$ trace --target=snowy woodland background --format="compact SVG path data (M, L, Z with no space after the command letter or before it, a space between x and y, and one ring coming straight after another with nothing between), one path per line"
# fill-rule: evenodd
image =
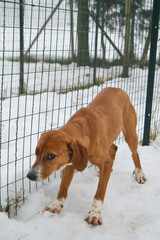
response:
M103 34L100 28L96 31L96 22L93 20L97 11L97 1L71 0L56 1L40 0L24 0L24 51L23 92L20 93L20 75L21 74L19 1L0 1L0 66L1 129L0 208L4 212L0 214L0 225L1 239L5 240L12 239L97 239L152 239L158 240L160 232L159 226L160 222L160 212L159 208L160 192L159 184L160 180L160 84L159 79L160 75L159 58L160 43L158 39L157 56L152 111L151 132L152 140L150 146L142 146L148 73L149 47L147 52L146 44L149 39L153 0L131 0L130 31L129 60L126 60L128 68L127 76L124 77L125 38L126 34L125 17L125 1L99 1L99 16L98 20L103 30ZM128 93L136 110L138 119L137 132L139 139L139 152L143 168L147 178L147 182L141 186L134 180L133 171L133 165L130 152L127 145L123 141L123 135L117 140L118 150L112 174L109 183L102 213L103 225L96 228L87 225L83 220L90 209L98 181L97 170L93 167L88 168L82 173L76 173L70 189L68 198L61 214L54 216L48 213L43 213L44 206L55 200L59 188L61 172L57 172L42 184L33 184L26 179L26 175L35 158L34 154L36 145L40 135L43 131L60 128L80 107L85 107L97 94L100 90L107 86L120 87ZM40 29L60 1L61 3L27 54L25 54ZM80 27L78 20L83 22L86 15L86 6L92 15L85 22L84 27L88 34L77 35ZM88 39L88 44L81 44L85 42L84 38ZM12 219L7 219L7 211ZM78 13L84 11L83 15Z

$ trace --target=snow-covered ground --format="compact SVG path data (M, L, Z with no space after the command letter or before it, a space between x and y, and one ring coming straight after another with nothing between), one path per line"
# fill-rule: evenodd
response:
M65 239L63 240L74 239L79 240L84 239L101 240L105 239L114 240L139 240L143 239L148 240L158 240L160 233L160 210L159 206L160 198L160 188L159 184L160 180L160 136L149 146L145 147L139 146L139 151L142 165L148 181L143 185L139 185L134 179L132 172L134 168L130 152L126 143L120 144L115 161L113 171L109 182L102 213L103 221L103 225L96 227L90 226L83 220L90 209L93 197L97 187L98 178L97 171L94 167L87 169L81 173L76 173L70 187L68 198L62 211L59 215L53 215L49 213L43 213L44 207L55 199L60 183L60 179L56 178L52 183L46 183L32 193L18 211L18 215L9 220L5 213L0 213L0 219L1 239L6 240L12 239L39 240L58 240Z
M87 224L84 219L90 209L97 186L98 180L97 171L94 167L87 169L82 173L76 173L70 188L68 198L60 215L53 215L49 213L43 213L44 206L54 201L59 188L60 180L60 172L50 177L50 184L46 181L44 185L38 184L38 190L35 189L35 184L30 184L27 178L23 179L26 175L30 165L35 160L34 156L29 157L34 151L39 134L43 131L63 125L76 110L78 108L85 105L92 100L95 95L105 86L121 87L128 93L136 110L138 118L138 124L137 128L140 141L143 135L143 130L147 77L147 70L141 70L137 68L130 71L130 77L126 79L116 78L111 81L106 82L102 85L83 90L76 91L65 94L58 94L54 92L45 93L34 95L25 95L9 99L3 101L2 147L1 152L2 153L1 182L2 186L6 185L8 180L10 184L8 191L11 201L17 193L22 198L22 185L25 190L24 194L26 199L24 204L18 204L18 216L12 215L14 207L11 208L11 219L8 219L5 213L0 213L0 219L1 237L3 240L16 239L36 240L47 239L93 239L120 239L124 240L130 239L135 240L145 238L145 240L153 239L158 240L160 232L159 226L160 222L160 210L159 206L160 194L160 189L158 184L160 180L160 136L148 147L139 146L139 151L143 169L147 178L147 182L143 185L139 185L134 179L132 173L134 169L130 151L125 143L118 144L119 148L109 183L102 213L103 221L103 225L95 228ZM158 68L156 73L153 103L153 112L154 120L160 123L159 109L160 91L158 77L160 73ZM1 189L3 207L5 206L7 197L6 187ZM32 194L29 194L29 188L32 188ZM19 180L15 185L14 180ZM19 138L16 142L16 136Z
M76 63L69 64L69 65L51 64L39 62L37 63L24 64L24 92L28 94L38 93L42 92L51 91L55 91L60 92L68 90L78 86L81 87L93 84L94 74L94 68L86 66L87 67L77 67ZM3 98L9 97L13 95L19 95L19 68L20 70L19 62L15 62L5 61L4 62L0 61L0 72L4 66L3 87ZM123 69L121 65L116 67L104 68L97 68L96 81L101 83L108 80L113 79L121 75ZM0 89L1 87L2 81L0 81ZM0 96L1 98L1 91Z
M55 92L49 92L33 95L27 95L17 96L10 98L6 98L2 103L2 129L1 152L1 165L0 172L1 180L0 184L1 188L0 202L3 208L8 204L6 202L9 195L9 202L12 203L17 197L17 195L21 196L28 196L28 192L34 185L29 185L25 178L28 170L35 160L34 154L36 145L39 137L41 133L47 130L59 128L66 123L69 118L73 115L76 110L87 105L96 95L100 90L106 86L120 87L128 93L136 110L138 119L137 131L139 139L139 142L142 141L143 135L144 118L146 98L147 78L148 71L135 68L130 73L130 77L124 79L120 78L116 78L101 85L92 87L88 89L70 92L66 94L58 94ZM160 117L159 113L160 99L160 92L158 76L160 75L160 69L156 68L154 96L153 98L152 121L151 129L154 134L155 128L159 129ZM80 69L79 73L83 80L84 69ZM64 73L64 79L66 76L64 71Z

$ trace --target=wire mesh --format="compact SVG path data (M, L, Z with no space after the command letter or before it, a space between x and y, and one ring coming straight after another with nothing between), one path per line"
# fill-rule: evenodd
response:
M101 89L108 86L119 87L125 90L129 95L137 113L138 121L137 131L140 144L143 138L148 71L148 63L150 48L150 32L152 15L153 1L149 0L144 1L134 0L118 1L120 0L109 1L59 0L61 1L37 0L16 1L2 0L0 4L1 11L0 16L0 75L1 79L0 84L1 91L0 116L1 143L0 152L0 210L9 212L13 209L17 210L20 202L24 201L29 192L39 185L29 182L26 178L26 173L33 163L35 147L42 132L61 127L79 108L84 107L92 100ZM155 138L159 131L160 125L160 85L159 81L160 71L160 43L158 39L157 53L151 123L151 139ZM123 142L123 136L119 135L118 143ZM57 177L60 173L55 173L52 177ZM20 11L20 6L24 10L22 15ZM127 38L129 47L125 48ZM124 66L128 68L124 74ZM148 51L146 50L148 41Z

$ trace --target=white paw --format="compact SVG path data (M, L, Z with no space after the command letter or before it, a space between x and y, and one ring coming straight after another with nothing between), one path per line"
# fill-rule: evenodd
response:
M103 205L102 201L94 199L91 211L88 214L85 219L85 222L86 220L88 224L91 224L95 226L97 225L101 225L103 223L102 220L101 213L102 207L102 203Z
M137 182L143 184L146 180L145 174L144 173L141 169L135 168L134 172L132 173L135 174L135 178Z
M48 211L52 213L58 213L58 215L61 211L62 210L65 199L63 198L61 199L57 199L51 204L46 206L44 210L44 211Z
M102 220L101 213L97 211L98 212L94 211L90 211L86 217L85 220L88 224L91 224L95 226L97 225L101 225L103 223Z

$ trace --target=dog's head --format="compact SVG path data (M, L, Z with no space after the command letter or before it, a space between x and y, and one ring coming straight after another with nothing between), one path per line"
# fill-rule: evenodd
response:
M52 174L52 173L61 169L67 165L71 165L72 164L75 169L79 171L83 171L86 167L88 162L88 156L86 147L81 144L76 138L71 137L66 133L60 130L54 130L43 133L40 138L35 151L36 159L36 160L32 167L28 173L27 177L31 180L36 181L42 181Z

